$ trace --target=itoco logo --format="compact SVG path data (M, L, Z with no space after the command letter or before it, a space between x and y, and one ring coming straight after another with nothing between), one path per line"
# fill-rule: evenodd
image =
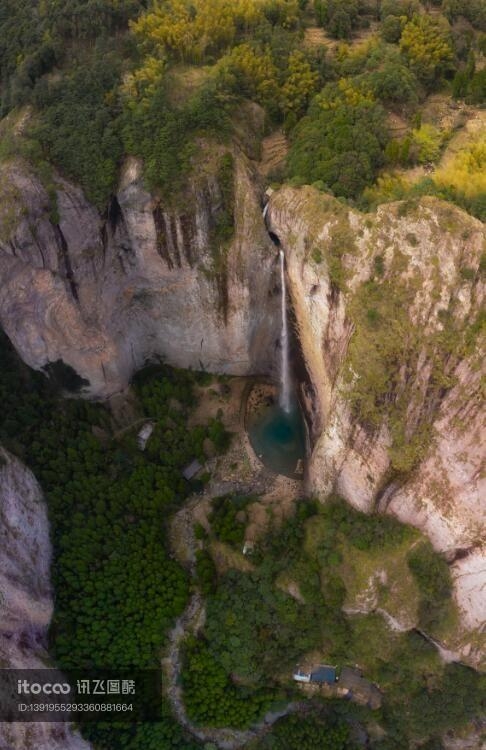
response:
M18 689L18 694L35 695L42 693L46 695L53 695L68 694L72 687L66 683L45 683L41 685L40 683L31 683L25 679L17 681Z

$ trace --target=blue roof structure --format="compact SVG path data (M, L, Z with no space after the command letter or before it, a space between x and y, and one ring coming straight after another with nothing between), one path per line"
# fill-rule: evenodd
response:
M315 671L311 672L311 682L323 684L334 684L336 681L336 668L331 666L319 666Z

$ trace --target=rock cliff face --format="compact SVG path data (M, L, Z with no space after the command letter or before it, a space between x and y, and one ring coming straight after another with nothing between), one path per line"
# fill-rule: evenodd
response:
M238 374L270 370L277 333L273 311L279 299L272 297L275 253L262 222L259 192L250 161L235 145L230 150L201 143L195 176L173 207L151 196L143 186L140 163L130 159L124 166L117 195L113 197L105 219L88 203L80 190L59 177L48 192L37 178L18 162L1 165L2 205L0 212L0 323L25 361L38 370L59 360L75 370L88 394L101 398L121 390L144 361L160 356L172 365ZM224 230L234 227L234 239L225 242Z
M307 400L313 413L313 448L308 470L309 490L325 498L334 488L358 509L388 512L424 531L449 560L456 583L456 598L465 628L479 630L486 619L484 536L485 499L481 376L484 357L480 312L484 302L485 229L482 224L458 209L432 198L385 206L366 216L311 188L285 188L272 195L267 215L268 226L285 250L290 293L312 392ZM251 162L235 144L230 148L201 143L194 178L173 204L150 195L144 187L139 163L130 159L124 166L118 189L104 218L88 203L79 189L57 176L49 191L20 163L2 164L0 219L0 322L24 360L39 369L61 360L85 380L85 393L101 398L122 390L135 370L148 359L160 356L175 365L238 374L271 371L279 332L279 294L277 278L277 256L262 221L258 182ZM233 240L224 239L233 227Z
M376 214L363 215L310 188L285 188L272 196L267 216L270 230L278 237L286 253L287 269L298 334L314 392L314 443L309 469L309 489L324 498L334 488L354 506L365 511L376 509L388 512L426 532L437 550L445 553L452 563L456 598L465 628L481 630L486 619L486 563L484 541L486 489L484 478L484 404L481 387L484 346L480 326L485 287L479 264L484 267L486 233L482 224L456 208L431 198L416 204L394 204L381 207Z
M28 669L42 668L47 662L46 635L53 608L49 569L51 556L47 515L39 487L33 475L17 460L0 448L0 667L5 668ZM89 750L89 745L70 731L69 727L60 724L20 723L0 723L0 750L12 750L16 748L34 748L38 750Z

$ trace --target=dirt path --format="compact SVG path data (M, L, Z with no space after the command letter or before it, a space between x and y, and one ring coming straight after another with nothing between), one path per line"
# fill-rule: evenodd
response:
M259 495L259 501L252 506L246 539L256 540L267 528L270 513L275 524L291 513L294 502L303 494L303 482L275 475L264 467L253 452L246 433L241 407L249 380L245 378L233 378L226 384L213 383L209 386L201 389L199 406L192 418L195 424L204 423L218 408L225 426L233 435L230 447L226 454L207 460L207 468L212 478L204 494L190 496L172 518L169 537L173 555L194 580L196 556L199 543L194 534L194 525L200 524L209 531L207 518L213 497L229 493ZM222 750L237 750L266 732L280 718L295 711L304 704L291 702L280 711L267 713L259 723L245 731L228 728L199 727L188 718L185 708L181 683L181 655L184 639L190 634L196 634L203 628L205 620L205 606L203 596L197 591L192 594L187 607L178 619L169 634L167 651L162 663L165 678L165 691L176 719L190 734L203 742L212 743Z
M177 721L192 735L201 741L213 743L222 750L237 750L266 732L278 719L297 710L301 704L293 702L276 712L268 712L259 724L245 731L228 728L206 728L197 726L188 718L184 703L181 682L181 648L186 635L196 634L204 627L205 617L204 599L199 592L195 592L191 597L187 607L178 619L169 634L169 643L167 653L162 662L162 667L166 677L166 693ZM191 496L181 510L175 515L172 528L177 530L177 550L176 555L181 563L193 574L195 565L196 540L193 529L194 516L199 506L207 502L208 498L204 496Z

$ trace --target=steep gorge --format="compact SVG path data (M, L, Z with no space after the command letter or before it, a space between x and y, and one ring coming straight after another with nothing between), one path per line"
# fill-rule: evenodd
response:
M484 301L484 283L479 268L484 261L485 231L481 223L458 209L434 199L385 206L366 216L311 188L283 188L272 195L267 213L268 227L285 250L289 287L299 340L313 392L310 400L313 448L308 467L308 490L323 499L334 489L359 510L389 512L421 529L450 561L463 625L447 645L472 663L479 664L484 612L485 565L482 538L485 494L483 480L480 311ZM0 322L24 360L33 368L55 368L59 360L74 370L90 397L106 397L124 389L133 373L147 360L160 357L177 366L238 374L272 372L279 329L278 258L261 217L261 191L253 163L236 144L231 149L200 143L196 177L173 203L156 198L144 188L140 162L127 160L105 219L88 203L79 189L56 176L56 198L21 162L3 164L4 192L0 238ZM220 230L235 227L231 240Z

